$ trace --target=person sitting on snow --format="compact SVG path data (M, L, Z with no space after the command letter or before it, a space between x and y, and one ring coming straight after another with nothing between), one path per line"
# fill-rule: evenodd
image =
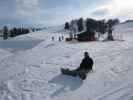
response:
M71 70L70 71L68 67L67 69L61 68L62 73L67 75L74 76L78 76L82 79L84 79L82 80L86 79L87 76L86 76L88 72L91 72L92 71L93 63L94 65L93 59L89 56L88 52L85 52L84 55L84 57L81 63L80 64L80 65L77 69Z
M93 63L94 65L93 59L89 56L88 52L84 52L84 57L81 63L80 62L80 66L76 69L72 70L70 70L67 68L66 70L70 72L69 74L71 74L75 75L79 73L85 73L85 74L91 71L92 71Z
M78 71L81 72L79 71L87 73L93 70L92 69L94 63L93 59L89 56L88 52L84 52L84 57L81 63L80 62L80 66L74 71Z

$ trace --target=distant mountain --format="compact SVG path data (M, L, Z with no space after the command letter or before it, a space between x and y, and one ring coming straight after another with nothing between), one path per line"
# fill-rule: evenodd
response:
M129 28L127 29L132 28L133 28L133 20L128 20L115 26L116 27L122 29Z

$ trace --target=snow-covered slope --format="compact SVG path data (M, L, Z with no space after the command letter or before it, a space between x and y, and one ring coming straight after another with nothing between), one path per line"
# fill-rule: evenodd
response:
M6 41L2 41L0 44L0 87L0 100L67 100L71 100L75 99L80 100L132 100L133 98L133 66L132 68L133 62L132 63L133 57L133 36L132 32L133 32L132 28L127 27L123 28L123 25L117 25L114 31L114 35L117 32L123 34L123 41L101 42L72 43L67 43L63 41L59 42L57 37L62 36L67 37L67 34L61 34L65 32L53 31L47 30L39 32L29 34L14 38L14 39ZM87 79L83 81L78 78L74 78L69 76L61 75L60 70L61 67L74 69L78 67L83 57L83 51L88 51L95 62L93 72L88 75ZM51 41L52 36L56 37L55 41ZM127 26L127 24L124 25Z

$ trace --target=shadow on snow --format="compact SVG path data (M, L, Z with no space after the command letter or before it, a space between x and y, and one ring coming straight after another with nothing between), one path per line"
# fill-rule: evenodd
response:
M64 93L68 91L74 91L81 87L83 83L83 82L80 78L76 77L73 77L65 75L59 74L61 75L56 76L51 80L48 82L54 84L58 86L62 86L54 92L51 96L52 97L54 97L60 95L62 93Z

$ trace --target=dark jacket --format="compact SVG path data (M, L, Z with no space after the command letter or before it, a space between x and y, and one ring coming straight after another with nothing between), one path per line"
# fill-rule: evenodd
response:
M92 59L92 57L91 59L88 55L88 57L85 57L82 61L79 68L77 69L80 70L84 70L88 71L92 70L93 63L94 63Z

